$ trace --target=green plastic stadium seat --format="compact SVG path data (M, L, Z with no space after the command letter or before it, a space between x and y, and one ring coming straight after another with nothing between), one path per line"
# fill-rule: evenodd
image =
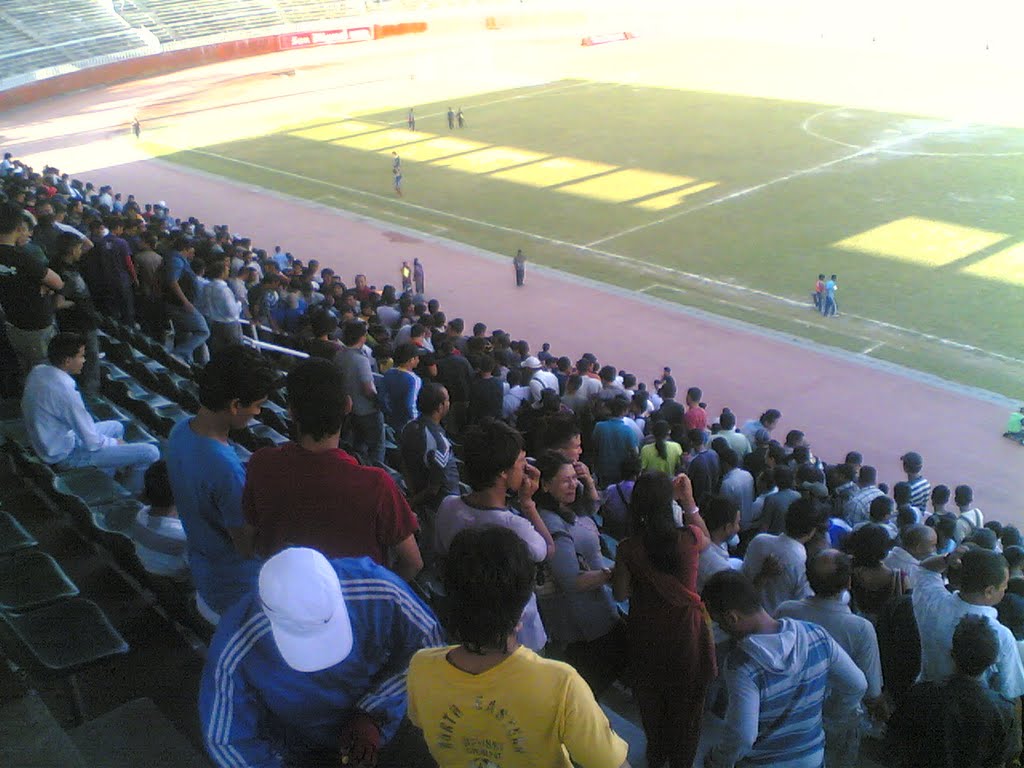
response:
M89 506L110 502L118 499L131 497L131 493L101 470L93 467L87 467L71 470L57 475L53 482L53 488L59 494L76 497Z
M36 546L38 542L16 519L7 512L0 510L0 555L7 555Z
M25 611L78 595L78 589L51 556L37 550L28 550L0 560L0 612Z

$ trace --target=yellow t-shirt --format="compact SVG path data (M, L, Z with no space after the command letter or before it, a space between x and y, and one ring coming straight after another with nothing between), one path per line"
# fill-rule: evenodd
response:
M643 471L661 471L673 477L678 469L683 453L681 445L674 441L666 440L665 444L666 448L667 460L658 456L656 444L652 443L642 446L640 453L641 467Z
M582 768L619 768L627 758L627 744L614 732L584 679L568 664L542 658L523 646L495 667L476 675L459 670L445 658L453 646L420 650L411 660L407 683L409 720L423 731L432 755L441 768L571 768L574 762Z

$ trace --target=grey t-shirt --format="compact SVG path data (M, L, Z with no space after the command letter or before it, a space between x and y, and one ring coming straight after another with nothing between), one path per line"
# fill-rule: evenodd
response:
M352 414L361 416L370 415L378 411L376 402L365 394L365 385L374 381L370 359L359 349L345 347L336 354L335 361L342 373L345 391L352 399Z

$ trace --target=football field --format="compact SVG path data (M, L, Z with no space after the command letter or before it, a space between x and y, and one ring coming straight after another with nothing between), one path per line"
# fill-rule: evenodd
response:
M949 379L1019 398L1024 392L1024 131L1016 125L826 103L597 78L569 77L520 87L453 93L451 98L415 104L416 131L406 127L407 94L388 107L323 109L259 135L185 143L155 130L151 146L171 161L507 255L521 247L534 262ZM839 275L839 317L825 319L810 309L810 292L818 272ZM404 197L392 191L392 152L401 158ZM465 127L448 129L448 107L465 111ZM679 324L680 346L688 344L685 323Z

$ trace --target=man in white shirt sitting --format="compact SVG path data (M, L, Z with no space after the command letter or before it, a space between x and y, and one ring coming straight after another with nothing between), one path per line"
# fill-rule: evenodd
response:
M28 377L22 400L22 413L32 447L42 460L60 470L89 466L94 466L111 473L120 468L127 470L126 486L135 493L141 492L145 470L160 458L158 447L147 443L127 444L123 442L124 425L117 421L95 422L87 410L73 378L80 373L85 362L85 338L78 334L60 333L51 340L48 347L48 362L35 366Z

